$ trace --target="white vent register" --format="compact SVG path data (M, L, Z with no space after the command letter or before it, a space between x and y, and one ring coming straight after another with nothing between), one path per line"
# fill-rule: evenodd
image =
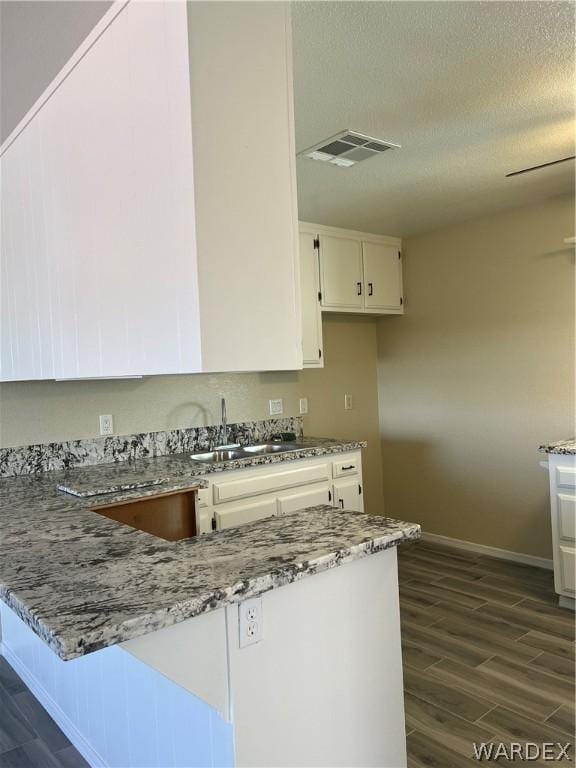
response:
M400 145L390 142L381 140L355 131L345 130L306 149L299 153L299 156L304 156L312 159L330 163L342 167L350 167L361 161L374 157L390 149L400 149Z

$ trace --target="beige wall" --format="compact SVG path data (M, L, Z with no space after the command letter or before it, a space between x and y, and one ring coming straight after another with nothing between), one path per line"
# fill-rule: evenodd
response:
M376 513L381 510L382 486L377 404L376 325L374 319L325 316L324 327L326 368L298 372L147 377L143 379L93 382L32 382L0 384L0 447L90 437L99 435L98 414L112 413L116 434L161 430L176 427L220 423L220 397L227 397L229 422L268 418L268 399L278 397L284 398L284 415L298 415L298 398L309 397L309 414L305 419L305 433L309 435L367 439L370 446L364 453L366 507ZM344 411L344 392L354 395L354 410Z
M574 434L574 251L563 244L563 238L574 234L574 199L565 197L449 228L406 241L405 278L406 316L380 320L378 331L380 417L386 514L420 522L428 532L549 558L551 551L547 475L539 466L538 444L549 439L567 438Z

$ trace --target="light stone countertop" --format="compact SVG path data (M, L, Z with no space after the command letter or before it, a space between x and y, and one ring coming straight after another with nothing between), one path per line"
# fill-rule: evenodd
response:
M562 440L550 443L543 444L539 447L539 451L544 453L553 454L571 455L576 454L576 438L569 438L571 439Z
M250 596L264 592L419 537L419 525L322 506L287 515L263 519L241 527L174 542L165 541L92 512L95 497L77 498L57 490L56 484L67 482L74 473L102 479L113 467L105 465L58 473L44 473L0 479L0 598L63 659L71 659L156 630ZM174 456L146 460L139 481L139 465L114 465L113 480L118 481L122 470L132 473L130 479L137 483L155 476L169 478L160 486L123 490L106 496L106 502L145 497L169 490L201 488L206 482L194 474L176 474L177 465L190 459ZM316 455L350 450L361 445L328 440Z

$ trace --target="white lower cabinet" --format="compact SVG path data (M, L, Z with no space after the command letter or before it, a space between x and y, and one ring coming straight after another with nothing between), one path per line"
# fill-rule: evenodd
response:
M559 545L559 567L560 583L562 591L572 596L576 595L576 576L575 572L576 566L576 551L574 547Z
M340 480L335 480L333 485L334 505L345 509L359 512L363 510L363 501L361 480L359 476Z
M323 483L312 486L300 490L296 492L284 493L279 496L277 500L278 507L277 514L282 515L301 510L310 507L330 503L331 499L330 489L328 483Z
M318 505L329 504L354 511L363 512L361 457L359 450L336 455L333 460L329 457L295 460L287 462L220 473L216 476L206 476L209 487L200 491L198 499L199 509L200 533L238 526L271 516L287 514Z
M290 469L286 469L286 463L283 469L272 469L266 465L255 471L240 470L240 477L236 473L226 473L223 480L213 482L213 502L217 504L242 498L246 498L282 489L303 486L311 483L324 481L331 477L331 465L324 460L320 463L304 461L289 462Z
M216 529L221 530L227 528L234 527L260 519L276 515L277 507L276 497L259 500L252 499L239 503L225 505L225 508L215 510Z
M573 601L576 597L576 455L549 454L551 517L553 545L554 579L556 592L560 595L561 600L567 598Z

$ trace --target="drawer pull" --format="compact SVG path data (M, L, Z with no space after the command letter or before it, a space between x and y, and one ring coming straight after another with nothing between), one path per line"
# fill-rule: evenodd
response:
M349 465L345 466L342 466L342 471L346 471L355 469L355 465Z

